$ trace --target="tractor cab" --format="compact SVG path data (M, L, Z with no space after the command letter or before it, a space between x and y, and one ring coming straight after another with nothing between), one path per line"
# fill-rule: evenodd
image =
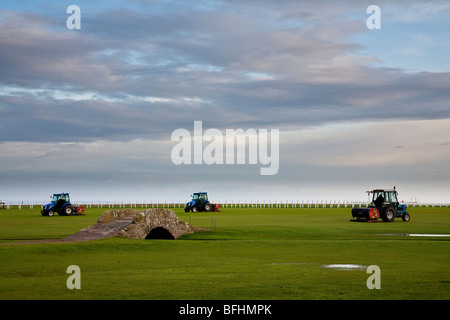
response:
M398 207L398 204L397 193L395 189L378 189L371 191L367 191L369 195L372 194L372 204L378 209L380 209L386 206L391 206L395 209L399 208Z
M53 194L52 199L52 203L55 210L56 211L58 211L62 209L65 205L66 204L70 204L70 198L68 193L63 193L61 194Z
M202 202L202 203L209 200L208 199L207 193L203 192L201 193L194 193L192 196L192 201Z

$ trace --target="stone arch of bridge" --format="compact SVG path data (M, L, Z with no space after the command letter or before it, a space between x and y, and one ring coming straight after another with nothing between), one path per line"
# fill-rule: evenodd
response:
M157 227L150 230L150 231L145 238L146 239L167 239L174 240L175 238L171 232L163 227Z

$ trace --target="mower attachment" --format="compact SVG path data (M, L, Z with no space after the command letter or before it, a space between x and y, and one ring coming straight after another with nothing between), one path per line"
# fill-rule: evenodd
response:
M360 208L353 208L352 211L352 216L354 218L349 221L362 222L377 222L380 217L379 211L374 207L363 208L359 207Z
M83 206L78 206L80 207L76 207L76 210L77 214L82 215L84 215L85 209L85 207Z

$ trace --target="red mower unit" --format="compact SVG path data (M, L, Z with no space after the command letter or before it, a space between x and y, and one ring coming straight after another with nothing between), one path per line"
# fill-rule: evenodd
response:
M377 189L366 192L370 195L372 195L372 202L368 207L364 208L360 207L352 209L352 219L349 221L368 222L377 222L380 217L385 222L392 222L397 217L401 217L403 221L408 222L410 219L410 215L406 210L407 206L404 204L399 204L397 197L397 192L394 185L394 189Z

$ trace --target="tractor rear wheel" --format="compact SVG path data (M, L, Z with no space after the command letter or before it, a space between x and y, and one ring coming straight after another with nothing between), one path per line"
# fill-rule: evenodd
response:
M212 209L212 207L210 203L206 203L204 206L204 210L207 212L210 212Z
M73 213L73 208L69 205L67 206L63 209L63 214L66 215L72 215Z
M391 208L387 208L382 216L382 220L385 222L390 222L394 221L395 217L395 214L393 209Z

